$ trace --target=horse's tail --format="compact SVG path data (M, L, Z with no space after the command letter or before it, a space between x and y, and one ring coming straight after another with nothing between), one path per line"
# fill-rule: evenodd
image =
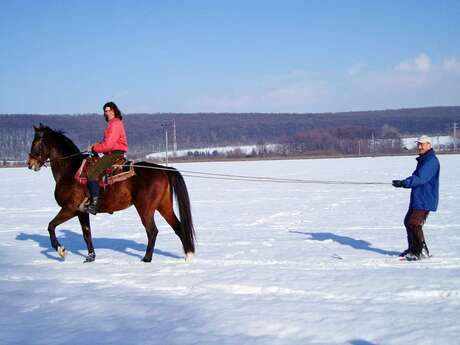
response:
M173 194L175 194L178 204L180 219L180 223L181 231L185 236L185 245L184 247L186 254L190 252L193 253L195 252L195 232L192 219L190 201L187 188L184 180L180 172L174 169L174 170L166 170L170 184Z

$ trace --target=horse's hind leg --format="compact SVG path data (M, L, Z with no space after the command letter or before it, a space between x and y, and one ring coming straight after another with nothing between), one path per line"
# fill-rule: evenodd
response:
M145 256L144 255L143 261L146 262L151 262L154 250L156 239L158 234L158 230L154 221L154 218L152 214L150 225L149 223L146 227L146 230L148 239L148 243Z
M146 252L144 257L141 261L147 262L151 262L153 254L155 244L158 233L158 230L154 221L154 212L150 212L141 209L136 206L136 208L140 216L142 223L145 228L148 240Z
M144 226L146 230L148 241L146 252L144 257L141 261L147 262L151 262L155 245L156 239L158 234L158 230L154 221L154 218L152 214L151 219L144 223Z
M88 252L88 254L84 262L91 262L95 260L96 256L93 245L92 240L90 222L89 214L85 213L78 213L79 222L80 222L84 239L87 246Z
M55 232L56 227L61 224L75 216L75 211L63 208L62 208L54 218L50 222L48 226L48 230L50 237L52 247L57 251L59 255L63 258L65 257L65 248L61 245L57 239Z
M172 228L181 241L183 248L185 254L186 252L186 261L190 261L193 255L194 250L186 239L186 236L179 220L175 214L172 205L169 198L164 200L162 204L158 209L158 210L163 217Z

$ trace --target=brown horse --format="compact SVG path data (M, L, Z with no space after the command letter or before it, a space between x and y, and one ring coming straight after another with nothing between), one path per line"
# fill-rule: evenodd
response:
M139 162L134 165L136 175L124 181L111 185L101 191L98 213L111 213L122 210L134 205L146 230L148 242L143 262L151 262L158 230L154 221L154 214L157 209L180 239L186 256L186 262L191 259L195 250L195 232L193 227L189 197L185 182L181 174L175 169L146 162ZM61 209L48 225L48 229L52 246L64 259L65 250L56 237L54 228L77 215L81 225L88 252L85 262L95 261L95 253L92 241L89 215L83 211L81 207L88 194L87 187L74 181L74 176L84 157L74 143L61 132L53 130L40 124L38 128L34 126L35 135L27 163L29 168L38 171L48 160L56 183L55 190L55 198ZM175 194L179 209L180 221L175 214L173 208L173 194Z

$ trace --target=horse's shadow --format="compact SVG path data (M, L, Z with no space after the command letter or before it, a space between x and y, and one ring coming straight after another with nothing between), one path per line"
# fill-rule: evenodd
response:
M308 232L292 231L288 231L291 233L295 233L304 235L309 236L311 240L318 241L322 241L331 240L342 245L351 247L355 249L369 251L384 255L395 256L399 254L399 252L386 250L378 248L373 247L371 243L363 240L356 239L346 236L337 235L333 233L327 232Z
M142 259L146 249L146 245L132 240L118 239L98 237L93 237L93 244L96 250L99 249L108 249ZM61 243L66 249L66 251L86 258L87 249L82 234L67 230L60 230L60 233L64 235L59 238ZM37 243L42 250L41 253L48 258L59 261L63 260L55 255L56 251L52 248L49 236L46 235L30 234L22 232L16 236L16 240L25 241L31 240ZM153 254L178 259L182 259L182 257L176 254L161 250L155 249ZM139 254L131 251L137 251L143 254Z

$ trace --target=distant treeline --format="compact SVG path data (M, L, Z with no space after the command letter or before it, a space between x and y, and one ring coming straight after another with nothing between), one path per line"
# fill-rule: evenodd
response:
M171 122L175 120L178 149L189 149L230 145L234 146L243 145L274 143L283 144L284 155L306 152L356 153L360 152L365 153L369 150L397 151L401 149L398 141L401 136L418 135L422 133L433 135L448 135L452 133L453 122L460 123L460 106L453 107L437 107L355 112L310 114L270 113L205 113L183 114L178 113L128 114L124 116L130 149L129 153L132 158L140 158L149 153L164 150L164 125L168 125L169 150L172 150L172 129ZM7 114L0 116L0 160L21 160L26 159L34 133L32 126L41 123L55 129L62 130L82 149L91 143L101 140L106 123L101 114L59 115Z

